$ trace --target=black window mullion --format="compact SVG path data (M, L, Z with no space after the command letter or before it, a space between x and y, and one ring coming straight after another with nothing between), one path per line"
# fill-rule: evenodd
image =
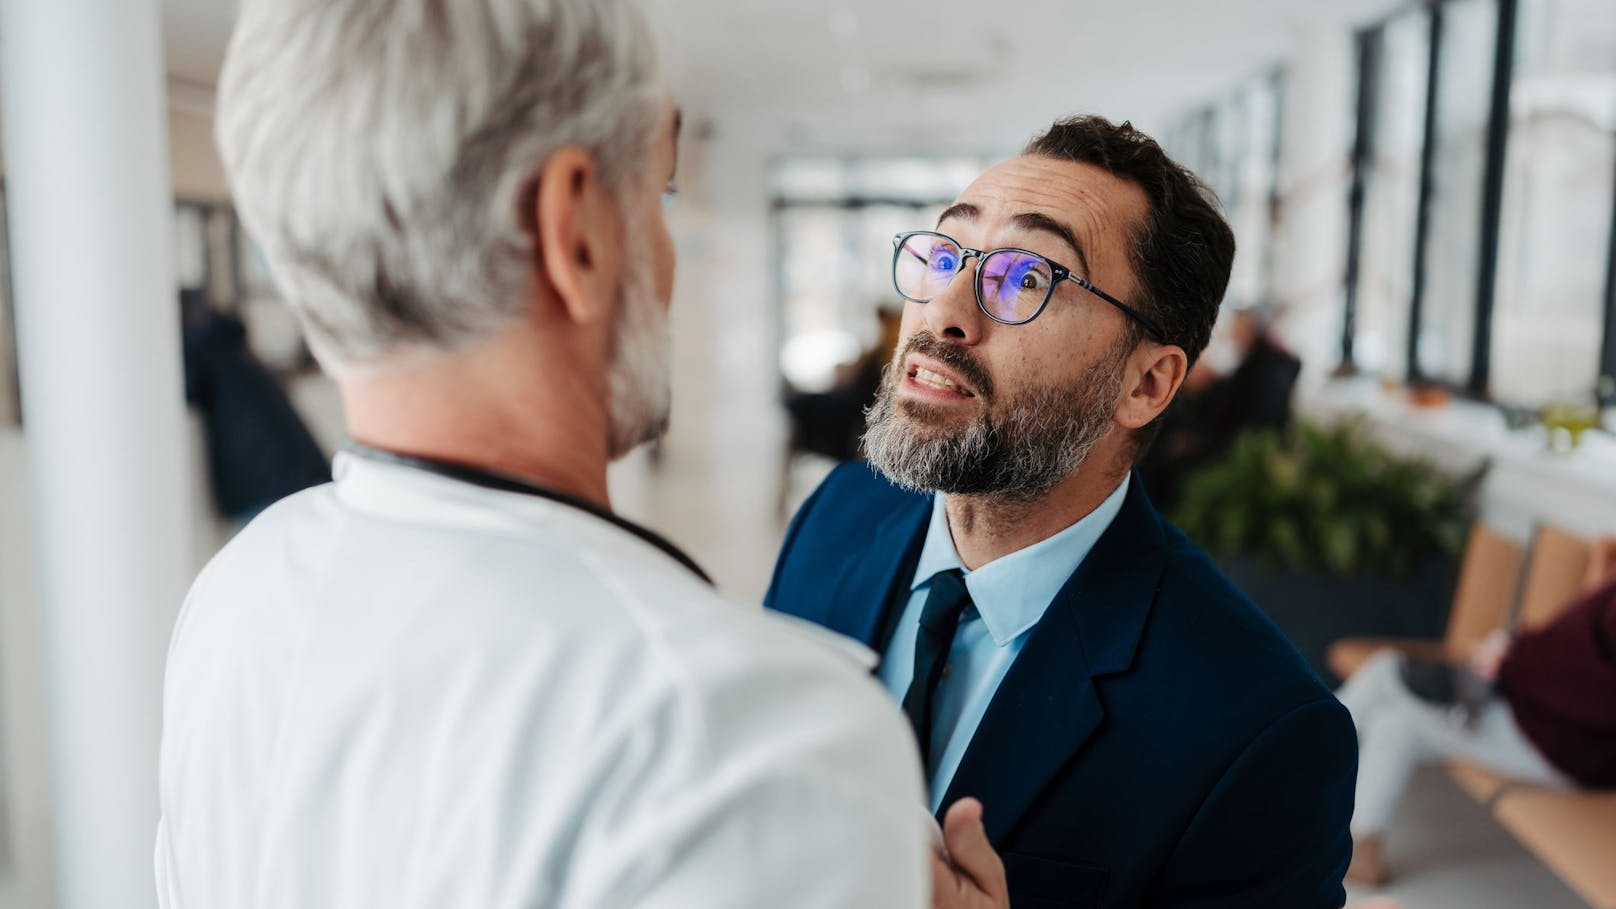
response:
M1344 313L1341 343L1341 368L1349 372L1355 368L1354 344L1361 273L1363 223L1368 172L1375 145L1375 126L1378 113L1377 97L1379 70L1383 43L1384 25L1360 31L1356 36L1358 75L1355 133L1351 163L1351 181L1349 193L1349 232L1344 284Z
M1427 254L1430 214L1435 167L1436 123L1444 17L1442 3L1438 0L1428 5L1429 27L1428 73L1416 221L1413 273L1411 283L1409 326L1407 349L1407 374L1410 384L1424 380L1418 356L1427 265Z
M1467 390L1478 397L1485 396L1489 380L1493 313L1494 309L1509 123L1510 101L1518 0L1497 0L1497 21L1495 61L1484 165L1472 364Z

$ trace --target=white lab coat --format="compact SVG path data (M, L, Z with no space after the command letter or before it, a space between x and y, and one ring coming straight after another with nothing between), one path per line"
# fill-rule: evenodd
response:
M300 494L268 510L218 555L196 581L175 628L166 675L156 865L159 902L166 909L420 907L650 907L907 909L925 904L928 825L917 761L902 717L839 639L725 602L667 554L598 517L546 499L485 488L397 465L343 455L333 484Z

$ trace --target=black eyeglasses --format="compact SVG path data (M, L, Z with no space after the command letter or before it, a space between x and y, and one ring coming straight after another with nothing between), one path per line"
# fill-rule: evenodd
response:
M1069 269L1037 253L1013 248L1002 248L986 251L964 247L948 236L931 231L911 231L894 237L893 279L896 290L905 300L927 304L943 291L972 256L980 259L974 282L978 306L989 317L1003 324L1018 325L1030 322L1043 311L1060 281L1069 280L1115 307L1144 328L1157 342L1168 343L1161 328L1143 313L1103 291Z

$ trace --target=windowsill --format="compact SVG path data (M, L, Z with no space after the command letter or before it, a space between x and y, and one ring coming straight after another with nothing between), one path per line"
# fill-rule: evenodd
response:
M1546 431L1541 425L1510 431L1496 406L1458 398L1434 407L1412 405L1402 390L1388 391L1375 378L1357 377L1329 381L1297 404L1301 414L1326 423L1361 416L1378 439L1399 452L1427 458L1442 467L1460 470L1473 467L1486 458L1492 465L1483 488L1482 515L1521 533L1533 523L1547 521L1584 534L1616 532L1616 435L1599 431L1586 432L1575 452L1549 452ZM1610 411L1606 412L1605 427L1611 427Z

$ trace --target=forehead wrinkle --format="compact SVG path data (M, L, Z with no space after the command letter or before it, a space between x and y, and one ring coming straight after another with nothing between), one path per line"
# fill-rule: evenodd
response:
M1143 191L1119 182L1110 175L1084 165L1075 172L1063 162L1046 162L1040 159L1014 159L990 170L968 188L964 197L975 200L990 220L1000 220L996 212L1023 211L1042 213L1070 225L1075 237L1082 237L1078 250L1085 260L1077 266L1088 280L1101 280L1108 291L1119 293L1109 285L1123 283L1129 286L1120 293L1131 294L1137 291L1131 257L1136 207L1131 196L1136 191L1142 199ZM1108 235L1118 233L1115 244L1107 242ZM1018 226L1007 217L1001 222L1010 227ZM1106 269L1106 275L1095 274L1096 269Z
M1010 225L1024 231L1046 233L1066 243L1077 257L1079 270L1086 276L1089 270L1086 256L1081 245L1072 229L1057 219L1043 212L1032 211L1019 213L1011 218Z

